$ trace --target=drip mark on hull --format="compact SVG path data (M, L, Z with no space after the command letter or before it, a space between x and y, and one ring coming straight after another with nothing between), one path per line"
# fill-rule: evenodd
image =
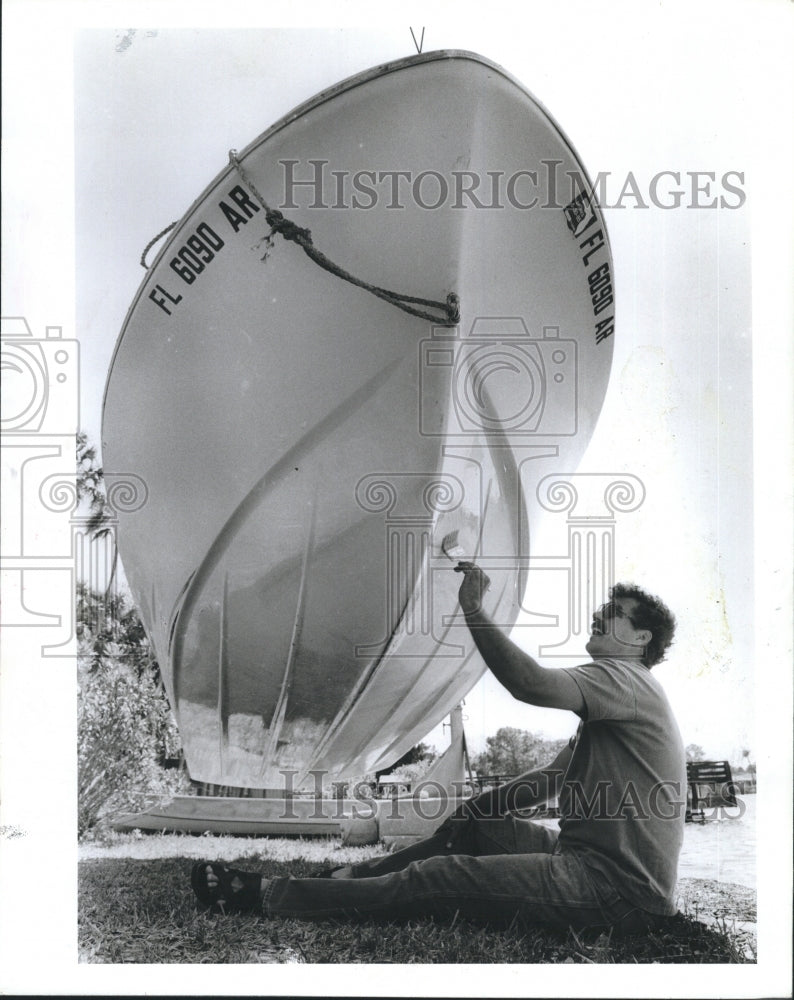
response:
M270 725L270 735L267 747L262 759L261 773L263 776L267 768L276 763L275 758L278 749L279 737L284 722L289 695L292 685L295 661L300 641L304 618L309 564L314 549L317 505L317 487L311 507L310 519L304 551L295 613L287 661L285 665L281 688Z

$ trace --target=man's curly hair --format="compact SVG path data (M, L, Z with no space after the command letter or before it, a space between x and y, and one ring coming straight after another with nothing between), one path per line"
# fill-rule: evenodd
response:
M634 600L637 605L631 616L631 620L635 627L651 631L652 637L646 648L642 659L644 664L650 668L662 661L668 648L672 644L676 627L676 619L668 607L658 598L649 594L636 585L619 583L610 589L610 599L621 598Z

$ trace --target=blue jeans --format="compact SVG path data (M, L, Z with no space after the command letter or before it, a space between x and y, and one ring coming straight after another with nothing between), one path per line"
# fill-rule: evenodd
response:
M434 835L402 851L353 866L352 877L339 879L286 877L272 879L264 891L263 910L266 915L308 918L339 917L374 917L393 921L419 916L452 917L457 913L470 919L502 926L515 920L562 929L613 927L620 933L640 933L654 927L657 918L622 899L600 873L588 868L573 852L561 852L556 833L534 822L510 815L494 819L447 820ZM448 847L454 829L454 844Z

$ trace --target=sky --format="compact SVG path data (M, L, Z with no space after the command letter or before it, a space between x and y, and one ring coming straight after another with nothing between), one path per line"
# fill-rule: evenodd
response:
M54 324L80 352L80 426L98 441L103 386L116 337L143 274L137 260L148 239L177 217L224 165L229 147L242 147L302 100L353 73L416 52L408 23L425 24L423 49L471 49L502 65L540 100L564 128L591 174L608 173L606 219L611 239L618 308L613 369L605 406L580 471L637 475L647 490L641 509L616 521L617 574L664 596L681 621L676 645L657 673L670 696L685 739L720 757L751 748L770 799L759 796L759 835L766 858L790 857L788 830L775 820L791 789L791 273L792 77L790 4L768 0L701 4L634 2L448 5L376 15L371 5L341 4L335 28L326 5L304 4L293 14L231 0L219 4L8 1L3 8L3 316L25 317L35 337ZM118 989L113 969L76 966L74 926L74 681L67 658L46 658L35 620L32 627L4 629L1 715L3 812L5 865L0 928L7 949L6 984L23 992L35 982L44 993L72 982L83 995ZM475 751L502 724L560 736L573 728L573 717L518 705L487 678L466 698L464 726ZM663 172L713 172L718 196L727 171L746 196L737 208L694 208L691 186L678 208L640 207L630 195L614 207L629 173L646 196L651 179ZM773 975L775 958L790 953L786 880L760 865L759 931L768 945L751 974ZM4 563L4 602L68 617L71 581L58 569L40 585L32 572L25 578ZM47 968L33 955L22 931L43 919L21 876L48 858ZM708 994L715 982L707 969L686 968L641 984L646 995ZM567 995L637 995L630 970L607 979L564 980ZM4 556L15 552L17 464L10 460L4 486ZM489 980L470 974L460 993L527 995L524 978ZM23 527L37 543L56 546L35 499ZM450 988L440 969L400 980L421 994ZM157 991L185 991L187 970L158 969ZM322 991L350 990L342 968L330 970ZM560 541L549 523L538 537L538 551L553 552ZM141 988L148 970L125 972L124 989ZM197 989L230 988L208 968ZM234 990L257 989L256 979L239 969ZM49 428L52 448L76 421L67 414L61 429ZM742 995L744 976L725 981L725 995ZM776 995L766 979L747 995ZM48 774L46 797L29 775ZM427 738L443 749L448 737L439 730Z
M558 49L537 36L509 36L499 25L425 30L424 50L442 46L481 51L521 80L554 115L572 140L591 175L601 174L615 269L618 309L613 370L605 406L580 471L634 474L647 488L642 511L616 523L617 574L660 594L679 613L679 636L668 662L657 669L678 713L685 741L700 744L709 755L738 758L754 744L752 619L742 612L752 598L752 450L751 249L748 151L751 125L745 83L731 70L731 58L711 62L707 77L695 68L719 48L728 56L738 40L726 32L707 41L681 34L661 13L647 26L655 45L627 44L624 36L602 42L596 60L587 32L569 34L564 45L566 72L561 72ZM143 272L137 260L150 238L180 214L222 166L229 147L241 147L302 100L361 69L407 54L405 38L393 31L340 30L219 32L142 29L80 32L75 41L75 140L76 306L81 352L81 424L98 442L101 397L113 346ZM466 735L475 753L501 724L558 736L573 732L575 716L518 704L490 675L466 698ZM518 629L514 637L531 651L535 636ZM427 740L442 750L447 739L440 727ZM678 208L656 207L650 195L655 182L658 201ZM538 552L559 542L538 537Z

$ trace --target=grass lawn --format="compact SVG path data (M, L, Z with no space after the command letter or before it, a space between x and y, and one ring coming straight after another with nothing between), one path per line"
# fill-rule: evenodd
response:
M734 963L754 960L751 938L723 917L708 926L690 916L677 916L665 931L627 940L611 940L608 934L584 936L518 926L503 930L480 927L458 919L439 923L426 918L402 924L324 920L267 919L247 914L212 916L198 909L188 880L195 858L223 859L237 867L260 870L264 876L306 875L326 863L329 867L382 852L382 848L341 849L338 840L276 840L167 836L136 837L127 834L101 847L82 846L79 876L79 949L81 962L112 963L648 963Z

